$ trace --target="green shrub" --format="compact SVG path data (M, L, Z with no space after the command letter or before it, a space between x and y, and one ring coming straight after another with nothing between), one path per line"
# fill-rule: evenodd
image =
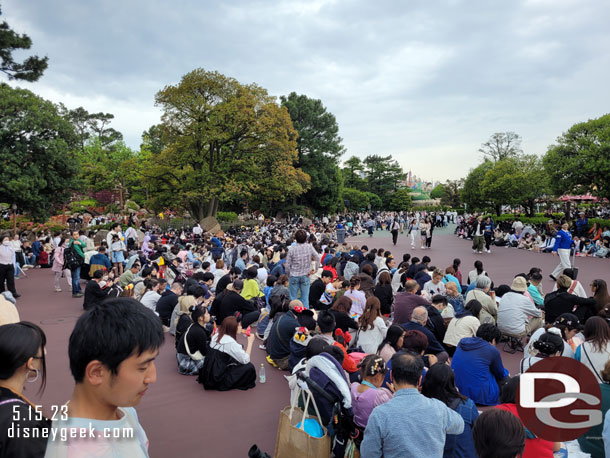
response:
M234 222L238 220L238 216L237 213L233 212L224 212L218 211L216 217L219 222Z

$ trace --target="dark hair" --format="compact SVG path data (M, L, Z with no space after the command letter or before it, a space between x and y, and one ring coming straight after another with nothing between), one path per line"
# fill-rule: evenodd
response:
M391 371L394 384L408 384L416 386L421 378L424 368L424 364L420 356L412 352L407 351L394 354L391 361L392 363L392 367Z
M205 272L204 274L203 272L202 280L205 282L207 282L211 280L213 281L214 279L214 274L210 272Z
M595 316L590 318L586 321L583 332L586 342L590 342L595 350L599 352L605 351L604 350L605 345L610 341L610 325L601 317Z
M335 319L333 314L327 311L322 311L318 314L317 323L322 333L327 333L332 332L336 329L336 324Z
M94 360L98 360L111 371L112 375L117 375L120 364L132 355L141 355L144 351L158 349L164 341L164 335L161 322L155 313L132 298L120 297L114 299L110 299L84 313L78 320L70 336L68 349L71 371L76 383L82 383L87 365Z
M427 256L423 256L422 261L420 261L424 264L429 263L431 260L431 258Z
M411 351L419 355L427 348L429 344L427 336L423 332L415 330L409 330L405 332L403 342L403 348L406 350Z
M379 275L378 283L381 285L387 285L391 284L391 277L389 272L385 271Z
M470 311L474 317L479 318L480 313L482 309L482 305L478 300L474 299L468 301L465 306L465 309Z
M0 380L6 380L12 377L19 368L25 364L31 358L36 358L39 351L41 352L41 378L42 382L39 389L39 393L45 389L47 376L46 367L46 357L45 353L46 341L46 336L44 332L40 327L33 323L25 321L16 323L7 324L0 326Z
M482 261L478 260L477 259L474 263L474 266L477 272L477 275L481 275L484 272L483 265Z
M269 300L269 304L271 309L269 315L269 320L273 320L278 313L286 313L289 309L289 305L290 301L289 297L282 295L278 296L277 295L271 296Z
M563 270L562 274L568 276L571 280L575 280L576 275L574 269L571 268L567 268Z
M150 276L152 273L153 268L146 266L142 271L141 276L145 278Z
M435 364L427 371L426 376L423 382L421 392L425 397L438 399L448 406L455 398L465 401L469 398L460 394L457 389L455 383L455 378L454 373L450 366L443 364Z
M242 249L239 254L239 256L240 258L248 255L248 251L246 249Z
M496 296L501 298L503 295L509 292L511 292L511 290L510 286L503 284L501 285L500 285L496 288L495 289Z
M314 356L321 354L323 352L327 352L329 346L325 339L319 338L313 338L308 342L305 353L305 359L309 359Z
M328 277L332 279L333 277L333 273L329 270L323 270L321 274L321 277Z
M500 341L502 335L500 330L495 324L489 323L484 323L479 326L476 333L476 336L488 342L492 342L495 338L496 343Z
M191 289L190 294L196 298L204 297L206 294L206 290L200 285L196 285Z
M258 271L256 267L252 266L252 267L247 268L245 272L245 278L250 280L256 278L258 274Z
M368 354L363 358L358 366L360 369L363 378L368 377L372 377L378 374L385 374L387 370L386 363L380 356L372 354Z
M520 380L520 376L518 375L505 379L500 388L501 393L500 396L500 404L516 404L517 393L519 385Z
M277 277L273 275L270 275L267 277L266 284L268 287L272 287L276 284L277 280Z
M456 272L457 272L461 263L461 260L459 258L455 258L453 261L452 266Z
M535 271L530 274L530 279L533 280L538 281L542 280L543 276L542 275L539 271Z
M295 235L295 239L297 243L301 244L306 242L307 240L307 233L302 229L300 229L296 231Z
M332 310L341 311L339 312L349 313L351 309L352 305L352 299L344 295L335 301L335 302L332 307Z
M343 350L336 346L332 345L328 345L324 351L331 356L337 360L340 365L342 365L345 358L345 354L344 354ZM321 340L323 339L318 339Z
M352 290L358 285L361 283L360 278L353 276L350 280L350 289Z
M155 279L149 278L147 278L143 280L143 283L145 287L145 292L148 291L152 290L154 287L158 285L158 281Z
M289 277L287 275L283 274L279 276L278 280L277 280L280 285L282 285L287 282L289 281Z
M562 336L549 331L548 331L541 335L539 339L533 343L533 347L541 354L545 356L551 356L558 352L562 353L564 346L564 342Z
M362 273L364 273L372 277L373 276L374 270L371 264L367 264L362 267Z
M203 316L207 313L207 309L201 306L202 305L199 305L192 307L191 316L191 318L194 323L198 323L198 319Z
M402 349L397 346L398 340L404 335L405 331L403 327L398 325L391 325L387 331L386 336L379 346L377 353L380 353L384 346L388 344L397 352Z
M432 297L431 303L433 304L437 304L441 303L445 305L449 304L448 303L448 300L446 296L445 295L437 294Z
M482 413L475 422L472 433L476 451L479 458L514 458L521 455L525 447L525 430L520 420L510 412L502 409L490 409Z
M412 264L416 264L420 262L420 258L416 257L412 257L414 258L411 258L411 262Z
M606 281L599 279L592 280L592 284L595 288L595 293L593 297L596 301L596 308L597 312L601 311L606 305L610 303L610 295L608 294L608 290Z

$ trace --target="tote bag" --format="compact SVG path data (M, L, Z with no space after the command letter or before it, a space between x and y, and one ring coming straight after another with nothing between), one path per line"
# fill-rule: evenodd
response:
M326 429L322 424L320 413L311 393L309 390L303 390L306 394L306 402L303 410L296 406L296 403L283 409L280 413L280 417L274 457L277 458L330 458L331 454L331 440ZM320 425L323 431L323 437L311 437L305 430L305 424L307 418L314 418ZM317 418L309 416L307 413L310 401L313 402ZM295 396L294 399L298 399L301 396Z

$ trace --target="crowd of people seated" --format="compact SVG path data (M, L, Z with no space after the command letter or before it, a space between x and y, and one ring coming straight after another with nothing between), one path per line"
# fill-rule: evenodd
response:
M225 233L213 235L197 230L160 232L152 227L141 242L126 242L121 257L107 253L127 236L118 225L108 234L112 243L91 244L92 238L75 232L66 244L60 236L51 259L79 246L84 256L78 271L59 261L56 281L70 274L73 297L83 297L83 307L91 314L117 296L130 296L140 303L145 317L154 317L160 329L175 336L176 370L186 376L195 376L206 390L249 390L257 384L257 372L250 358L257 337L271 367L287 372L293 394L302 383L296 375L304 373L332 398L313 392L324 425L333 437L334 454L340 457L346 448L359 449L363 456L484 456L487 436L482 420L506 422L504 415L480 415L476 406L495 406L516 415L514 393L518 375L511 377L503 365L498 343L507 339L520 342L524 349L521 372L544 358L562 355L575 358L587 366L602 384L609 378L608 357L610 349L610 298L605 280L592 281L589 294L570 268L558 275L551 291L544 291L541 269L535 267L515 275L510 284L496 285L480 259L464 272L458 257L447 267L435 265L430 256L414 257L407 253L399 256L385 249L337 242L330 227L320 221L304 229L298 225L264 222L257 228L233 228ZM546 456L562 446L527 436L524 441L525 456ZM486 222L479 219L474 234L477 249L487 246ZM334 423L337 403L342 415L351 419L351 431ZM88 278L83 295L74 292L82 271ZM582 447L601 447L598 439L584 438ZM38 343L33 358L44 344Z

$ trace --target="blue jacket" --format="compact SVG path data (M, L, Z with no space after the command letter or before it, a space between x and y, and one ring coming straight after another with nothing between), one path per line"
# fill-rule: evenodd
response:
M507 377L509 373L503 366L499 351L488 342L479 337L461 338L452 360L451 366L454 371L456 384L461 394L468 397L477 404L488 405L497 405L499 401L499 391L498 382Z
M465 401L461 400L454 410L461 416L464 421L464 429L463 433L458 435L448 434L446 436L443 458L477 458L472 433L472 428L479 415L478 410L475 404L470 398Z
M577 229L579 232L583 232L588 226L588 218L586 217L582 218L578 218L575 224Z
M270 273L270 275L277 277L275 278L279 278L280 275L284 275L285 273L285 269L284 265L286 261L285 259L281 259L273 268Z
M112 266L109 259L106 255L100 253L93 255L90 259L90 265L101 265L105 266L107 270L111 270Z
M437 354L445 351L444 347L440 344L432 332L427 328L418 323L412 321L401 325L407 331L412 330L416 330L421 332L425 334L428 339L428 346L425 351L426 354L431 353L436 355Z
M553 246L553 252L557 252L558 249L570 249L572 244L572 238L570 233L563 230L563 229L556 233L554 248Z

